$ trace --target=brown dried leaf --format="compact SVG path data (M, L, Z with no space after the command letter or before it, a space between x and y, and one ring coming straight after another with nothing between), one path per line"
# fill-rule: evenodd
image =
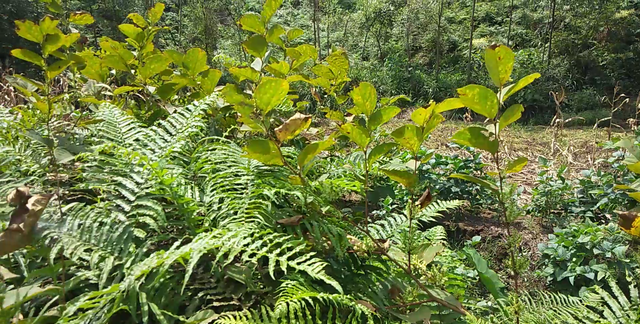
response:
M628 231L632 229L634 221L638 217L638 213L629 211L625 212L620 211L619 213L618 211L619 218L618 223L620 227Z
M401 295L402 291L398 286L394 285L393 285L389 288L388 292L391 299L394 300L398 298Z
M428 188L423 194L416 204L417 205L421 208L419 209L423 209L427 206L433 201L433 197L430 191L430 188Z
M292 217L278 220L277 223L287 226L296 226L300 224L304 217L303 215L298 215Z
M310 126L312 115L305 115L300 113L296 113L296 114L287 120L287 121L274 130L279 141L282 142L293 138L299 134L303 130Z
M364 300L357 300L356 303L357 303L364 306L370 310L370 311L375 312L376 312L376 308L370 303Z
M17 206L23 204L25 204L30 196L30 192L29 188L25 186L22 186L17 188L13 191L8 194L7 198L7 202L8 202L10 206Z

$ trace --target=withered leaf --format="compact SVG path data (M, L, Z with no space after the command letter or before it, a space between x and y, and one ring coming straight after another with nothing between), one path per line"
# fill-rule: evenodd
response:
M296 226L300 224L304 217L303 215L298 215L292 217L278 220L277 223L287 226Z
M628 212L618 212L619 217L618 224L620 227L628 231L632 229L634 221L638 217L638 213L634 212L626 211Z
M8 194L7 198L7 202L8 202L10 206L19 206L17 205L25 204L30 197L30 190L27 186L22 186L17 188Z
M356 303L357 303L364 306L370 310L370 311L375 312L376 312L376 308L370 303L364 300L357 300Z
M279 141L282 142L293 138L299 134L303 130L310 126L312 115L305 115L300 113L296 113L296 114L287 120L287 121L274 130Z
M433 197L430 191L430 188L428 188L423 194L417 202L417 205L422 209L429 205L433 200Z

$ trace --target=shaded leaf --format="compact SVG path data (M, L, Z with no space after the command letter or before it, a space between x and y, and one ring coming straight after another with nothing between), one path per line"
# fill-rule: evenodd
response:
M275 24L267 31L266 40L271 43L273 43L281 47L281 48L285 48L285 44L281 38L281 36L286 34L286 30L280 25L279 24Z
M11 290L4 293L4 298L2 306L3 309L20 305L36 297L41 296L54 296L59 294L62 288L55 286L49 286L41 288L37 285L30 285Z
M267 51L268 44L264 36L260 35L254 35L242 43L242 46L248 54L258 58L263 58Z
M71 61L67 60L58 60L46 68L47 78L52 79L66 69L71 63Z
M113 91L113 95L118 95L132 91L135 91L143 89L140 87L126 86L122 86L120 87L119 87Z
M306 146L299 154L297 159L299 168L302 168L310 162L316 155L334 145L335 141L333 138L330 138L325 140L312 143Z
M246 79L246 80L250 80L254 82L258 81L260 77L260 73L252 68L248 67L239 68L237 67L233 67L229 69L229 72L236 78L238 82L240 82Z
M388 153L390 150L398 146L398 144L394 143L384 143L378 145L370 151L367 160L368 160L368 164L371 165L381 157Z
M497 273L489 268L487 262L475 249L471 248L465 248L464 251L468 258L474 263L475 267L479 274L481 282L482 282L496 300L507 298L502 290L505 286L498 276Z
M213 93L222 75L222 71L215 69L208 69L201 74L200 80L200 84L202 88L206 95Z
M270 64L265 67L265 70L270 73L277 77L284 77L289 73L290 69L290 68L289 64L285 61L278 61L280 62L275 62ZM288 81L291 82L293 81Z
M298 28L293 28L287 31L287 40L290 42L303 35L304 33L304 31L302 29Z
M138 69L139 76L140 75L144 81L156 75L166 69L171 62L170 58L163 54L156 54L148 57L145 61L145 65Z
M498 193L498 188L495 184L490 182L486 180L480 179L474 176L465 174L453 174L449 177L454 178L456 178L475 183L490 190L496 194Z
M400 183L408 189L413 188L417 184L418 180L417 176L411 172L403 170L389 169L382 169L381 171L391 179L395 181Z

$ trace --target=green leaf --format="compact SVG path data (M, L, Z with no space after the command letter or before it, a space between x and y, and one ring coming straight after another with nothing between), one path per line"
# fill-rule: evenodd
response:
M254 93L254 97L257 106L262 112L263 116L267 114L271 110L280 104L285 100L289 90L289 84L286 80L268 77L263 77L260 83L256 88Z
M351 123L347 123L340 127L342 133L348 137L357 145L361 148L365 149L369 143L371 139L369 135L367 130L361 126Z
M53 286L49 286L41 288L37 285L30 285L28 286L24 286L17 289L10 290L5 292L3 298L2 305L2 309L6 309L12 307L18 306L36 297L41 296L54 296L59 294L62 289L59 287Z
M394 106L386 106L386 107L376 110L370 117L368 121L368 126L370 130L375 130L380 126L386 123L396 116L397 114L401 112L401 108Z
M498 99L495 93L486 87L479 85L468 85L457 90L457 91L463 104L475 112L488 118L493 119L497 115L499 106Z
M43 36L45 36L49 34L61 33L61 32L57 27L59 20L55 19L51 16L50 15L46 15L45 17L40 20L39 28Z
M208 69L201 74L200 80L200 84L202 88L206 95L213 93L222 75L222 71L215 69Z
M163 100L168 100L174 97L178 90L184 86L180 84L173 82L167 82L156 88L155 93L157 95Z
M521 118L522 112L524 112L524 107L520 104L515 104L511 106L510 106L501 116L499 120L499 130L503 129L507 126Z
M102 60L94 56L94 55L90 53L87 55L81 56L84 58L86 63L85 68L81 72L82 74L91 79L101 82L105 82L106 76L109 71L102 63Z
M412 121L421 127L423 127L429 120L434 112L435 104L432 100L430 107L426 108L422 107L416 109L412 112L411 117Z
M640 192L634 192L632 193L627 193L629 197L630 197L638 202L640 202Z
M226 102L233 105L243 104L248 106L251 102L247 94L243 92L241 88L234 84L229 83L222 89L221 93Z
M494 154L498 151L498 142L494 139L489 138L487 129L481 127L473 126L460 130L453 135L452 139L455 143L480 149L488 152Z
M170 58L163 54L155 54L145 59L145 65L138 69L139 74L144 81L152 77L166 69L171 62Z
M164 3L158 2L148 11L148 17L151 24L151 25L155 25L161 18L163 14L165 7Z
M41 67L44 67L45 63L43 58L39 55L29 50L25 49L15 49L11 51L11 54L15 57L31 63L35 64Z
M137 38L143 31L139 28L132 24L122 24L118 26L119 30L127 37L132 39L137 40Z
M103 61L104 65L115 69L118 70L127 72L131 70L127 65L125 61L119 56L115 54L112 54L104 56Z
M345 51L339 50L331 53L325 60L329 65L332 69L334 73L338 76L346 77L348 73L349 69L349 61L348 56ZM404 96L397 96L398 98L402 98ZM389 102L388 104L393 104L393 102Z
M62 35L58 33L54 34L49 34L45 36L45 39L42 45L42 51L44 56L47 56L58 49L63 45L64 45L66 38Z
M185 53L183 60L183 66L188 73L192 76L196 76L198 74L208 69L207 62L207 53L203 49L199 48L191 48Z
M424 127L423 130L423 140L441 123L446 119L440 114L438 113L434 113Z
M441 244L436 244L430 246L421 253L418 255L425 263L427 265L429 264L435 259L436 255L444 250L444 246Z
M278 61L280 62L275 62L270 64L265 67L265 70L270 73L277 77L281 77L284 78L289 73L290 69L290 68L289 64L285 61Z
M267 52L268 44L264 36L260 35L254 35L242 43L242 46L248 54L258 58L263 58Z
M466 247L464 251L470 261L474 263L475 267L479 274L481 281L496 300L504 299L506 296L502 290L505 286L503 282L500 279L496 272L490 269L487 262L475 249Z
M521 171L528 163L528 159L525 157L520 157L508 163L505 170L507 174L516 173Z
M287 49L287 54L291 54L291 56L289 55L294 61L292 63L291 69L294 70L298 69L302 65L309 60L313 60L314 62L318 59L318 55L317 50L314 46L307 44L303 44L290 51L293 49Z
M497 87L501 87L509 81L513 68L515 56L512 50L506 46L502 45L494 45L487 48L484 55L486 67L493 82Z
M273 43L279 46L284 49L285 45L283 41L280 37L286 33L285 29L280 25L279 24L275 24L267 31L266 40L271 43Z
M396 95L398 96L390 97L385 97L380 100L381 105L391 105L400 100L411 101L409 97L405 95Z
M441 113L442 112L460 108L464 107L465 105L460 98L448 98L450 99L446 99L442 102L436 105L435 112Z
M258 81L260 77L260 73L252 68L248 67L239 68L237 67L231 67L233 68L229 68L229 72L236 78L238 82L240 82L246 79L251 81L256 82Z
M334 80L335 76L332 70L329 66L321 64L319 64L312 67L311 71L318 76L325 79L330 80Z
M298 165L301 169L308 164L313 158L321 152L327 149L336 143L333 137L325 140L312 143L308 145L302 150L298 156Z
M21 21L15 20L16 28L16 33L21 37L30 41L37 43L42 43L44 36L41 31L39 26L35 23L31 21L27 20Z
M378 145L370 151L368 156L367 161L370 166L375 162L381 157L388 153L389 151L398 146L398 144L394 143L384 143Z
M127 86L122 86L113 91L113 95L118 95L132 91L135 91L143 89L141 87Z
M127 17L127 18L132 20L138 27L144 28L148 27L148 25L146 21L140 14L136 13L130 13Z
M421 129L415 125L408 124L398 128L391 133L391 135L395 140L400 145L414 153L418 152L422 144L423 140L423 135Z
M69 18L69 22L72 23L79 25L86 25L91 24L95 21L93 16L89 13L85 11L78 11L71 13Z
M67 162L71 161L75 158L73 154L72 154L67 150L63 148L59 147L56 147L54 151L54 156L57 162L63 164Z
M302 29L298 28L293 28L287 31L287 40L290 42L296 39L304 34L304 32Z
M269 22L271 18L282 4L283 0L266 0L263 6L262 13L261 11L262 21L266 24Z
M292 139L296 136L302 131L310 126L312 117L311 115L305 115L298 112L286 121L280 126L275 129L275 133L278 140L281 142Z
M266 27L265 29L265 24L262 20L262 16L254 13L247 13L242 16L238 22L238 24L241 29L261 35L265 33Z
M269 165L283 165L283 159L280 153L280 151L276 143L272 141L264 139L252 139L254 140L249 140L247 144L244 148L245 152L248 152L244 156L258 161L264 164Z
M501 103L502 102L506 101L509 97L528 85L541 76L539 73L534 73L524 77L515 83L506 87L499 93L500 98Z
M474 176L466 174L453 174L449 176L452 178L456 178L475 183L487 189L491 190L494 194L498 194L498 188L495 184L490 182L486 180L480 179Z
M372 114L376 106L377 100L377 93L375 87L371 84L367 82L361 82L359 86L353 89L349 94L353 101L355 106L353 110L354 110L355 114L363 114L368 117Z
M47 4L46 8L52 12L60 14L64 13L64 9L61 5L60 0L53 0L51 1L47 0L45 1L41 1L46 3L48 3Z
M408 189L413 188L417 184L418 180L417 176L411 172L403 170L389 169L382 169L381 171L391 179L395 181L400 183Z
M58 60L46 68L47 78L52 79L63 71L71 64L71 60Z

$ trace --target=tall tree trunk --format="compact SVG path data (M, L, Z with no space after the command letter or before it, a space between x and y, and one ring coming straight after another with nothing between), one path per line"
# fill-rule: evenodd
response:
M179 47L182 48L182 8L183 10L182 1L184 0L179 0L179 16L178 35L178 41L180 42Z
M467 75L467 83L471 83L472 65L472 49L473 45L474 23L476 3L476 0L472 0L472 11L470 21L470 35L468 53Z
M321 42L320 33L319 12L319 0L313 0L313 4L314 6L313 10L314 30L315 33L314 38L316 42L315 45L317 49L319 59L321 56Z
M551 62L551 59L552 45L555 20L556 0L551 0L551 16L549 34L549 44L547 58L547 67L549 67Z
M439 82L440 69L441 51L441 38L442 32L441 34L442 23L441 25L444 6L444 0L440 0L439 7L438 17L436 47L436 84L440 83Z
M514 0L511 0L510 7L510 12L508 33L507 40L507 46L509 47L510 45L511 35L513 18Z

